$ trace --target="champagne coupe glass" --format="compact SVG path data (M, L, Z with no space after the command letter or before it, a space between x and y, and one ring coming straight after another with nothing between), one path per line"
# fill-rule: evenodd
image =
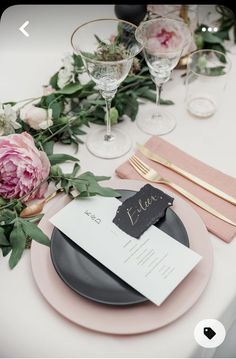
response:
M97 19L81 25L74 31L71 38L71 42L75 52L81 55L84 65L90 78L94 81L106 104L106 129L93 130L88 134L86 143L89 151L98 157L105 158L116 158L121 156L127 152L131 146L131 141L127 134L117 129L117 124L111 128L111 103L121 82L125 79L129 72L133 62L133 58L141 51L143 47L135 38L135 32L138 27L131 23L117 19Z
M176 120L171 114L165 111L160 108L162 87L164 83L170 79L171 72L178 63L182 53L185 51L187 46L189 46L191 38L191 33L187 25L183 21L166 18L158 18L142 22L136 31L136 39L141 43L144 48L144 56L150 71L151 77L156 86L156 91L157 93L155 111L151 116L147 116L138 119L137 123L140 129L149 134L156 135L162 135L170 132L176 127Z

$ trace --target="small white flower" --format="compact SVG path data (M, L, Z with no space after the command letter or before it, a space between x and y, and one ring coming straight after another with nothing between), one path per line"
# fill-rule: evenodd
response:
M59 88L62 89L64 87L68 84L69 84L72 78L72 72L69 70L65 68L63 69L61 69L58 74L58 79L57 83Z
M73 56L69 53L68 52L62 60L63 66L66 68L71 70L72 72L74 68L74 61Z
M10 104L4 105L0 103L0 135L6 134L14 132L15 129L19 129L21 126L17 121L17 115L16 111ZM11 132L10 130L11 128Z
M36 130L45 129L46 129L53 125L52 116L52 109L45 109L33 106L29 107L31 108L25 109L23 108L20 113L21 119L26 123L32 128Z
M74 80L74 61L73 57L69 54L65 54L67 55L62 59L63 66L60 70L58 74L58 79L57 83L59 88L63 88L64 87L72 81Z

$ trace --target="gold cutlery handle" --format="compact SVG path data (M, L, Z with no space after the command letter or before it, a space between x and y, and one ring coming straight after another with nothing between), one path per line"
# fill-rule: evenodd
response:
M236 227L236 223L235 223L217 211L211 207L205 202L201 200L183 188L178 185L168 181L164 182L162 183L164 183L173 189L174 189L180 193L185 197L187 198L192 202L196 204L200 207L213 215L218 218Z
M221 198L234 205L236 205L236 198L232 197L216 187L181 168L169 161L161 157L157 154L151 151L146 147L142 145L138 144L137 143L137 147L142 154L148 158L174 171L179 174L195 183L205 189Z
M210 192L225 200L234 205L236 205L236 199L229 195L212 185L199 178L188 172L171 163L167 163L169 164L165 166L180 174L186 178L206 189Z
M55 197L58 193L62 192L65 190L62 188L60 188L58 189L49 195L44 199L45 203L45 204Z

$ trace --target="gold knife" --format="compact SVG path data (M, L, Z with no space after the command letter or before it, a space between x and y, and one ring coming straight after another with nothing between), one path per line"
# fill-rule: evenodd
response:
M210 213L216 217L236 227L236 223L231 220L213 208L208 205L208 204L197 197L183 188L169 180L160 176L158 172L139 159L138 157L134 155L129 160L130 163L139 174L148 181L151 182L162 184L166 185L175 190L203 209Z
M210 192L225 200L230 203L234 205L236 205L236 199L217 188L194 175L182 169L176 165L149 150L148 148L142 145L137 143L136 145L140 152L146 157L180 174L193 182L206 189Z

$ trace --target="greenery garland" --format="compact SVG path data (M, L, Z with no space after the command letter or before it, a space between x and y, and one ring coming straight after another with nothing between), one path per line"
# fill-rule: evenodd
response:
M54 154L54 144L58 142L69 145L75 144L77 148L82 141L81 136L86 133L81 129L82 125L88 126L92 123L105 124L105 103L92 81L83 84L80 78L85 69L80 55L67 55L63 61L63 66L51 78L48 85L43 90L47 93L41 97L25 100L18 103L10 101L0 105L0 133L3 137L14 133L18 134L27 133L32 137L36 147L46 153L51 165L49 174L45 182L54 184L57 189L62 190L69 195L76 191L78 198L88 196L100 195L105 196L119 196L119 193L112 189L100 186L99 182L111 178L104 176L96 176L89 171L78 176L79 167L79 158L64 154ZM43 214L22 218L22 212L27 206L26 199L29 193L19 198L6 198L0 197L0 247L4 257L10 253L9 262L10 268L14 268L20 259L25 249L30 247L32 239L49 246L50 242L46 235L38 228L37 223L42 218ZM150 77L148 69L143 60L136 58L129 75L122 84L112 104L111 113L112 124L122 121L125 114L134 120L138 110L138 97L143 97L155 102L154 85ZM75 162L72 173L64 173L59 165L67 161ZM47 114L43 122L37 122L38 111L41 116ZM33 112L33 118L28 114ZM38 190L34 187L33 191Z

